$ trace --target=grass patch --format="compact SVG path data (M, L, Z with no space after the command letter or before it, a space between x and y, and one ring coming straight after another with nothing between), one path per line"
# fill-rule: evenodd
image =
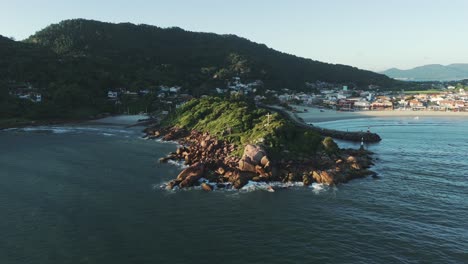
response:
M430 90L414 91L406 91L403 93L412 95L417 94L436 94L444 92L440 90L436 90L432 89L434 90Z
M163 124L169 126L177 126L185 128L189 130L196 130L209 133L239 146L250 144L261 144L269 148L271 156L287 157L293 155L307 156L315 153L321 146L322 137L318 133L297 127L289 121L277 114L273 114L268 118L268 111L263 109L257 108L254 103L238 100L226 100L216 97L207 97L209 98L197 99L192 100L179 109L165 120ZM236 154L240 155L242 151L241 147Z

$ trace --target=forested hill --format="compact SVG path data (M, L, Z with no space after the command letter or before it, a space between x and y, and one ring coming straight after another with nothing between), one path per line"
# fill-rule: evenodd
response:
M92 116L101 113L152 111L161 108L154 92L138 101L126 96L121 97L117 103L107 99L107 91L121 88L135 92L144 89L156 90L159 85L182 86L183 92L196 96L213 93L218 86L224 88L233 77L241 77L243 83L258 80L264 81L263 89L275 89L288 88L292 90L305 89L305 82L324 81L337 84L355 85L364 90L370 84L378 85L385 88L395 88L402 83L380 74L343 65L334 65L302 58L280 52L237 36L190 32L177 28L164 28L126 23L116 24L80 19L62 21L45 28L23 41L16 41L0 36L0 118L24 117L28 119L73 118ZM32 102L41 94L41 102ZM29 100L18 99L25 96L35 99Z
M239 76L244 80L262 79L268 88L286 88L296 89L304 86L306 81L312 82L318 80L336 83L354 83L358 85L376 84L383 86L390 86L395 82L386 76L348 66L329 64L302 58L276 51L262 44L258 44L233 35L220 35L209 33L195 33L176 28L163 29L158 27L145 25L136 25L128 23L114 24L80 19L64 21L47 27L28 38L25 42L49 48L59 55L82 60L91 60L96 72L101 72L109 79L121 85L129 86L134 85L177 84L201 93L223 84L233 76Z
M56 76L54 73L54 65L56 65L58 61L58 56L54 52L47 48L37 46L33 44L18 42L2 36L0 36L0 82L7 80L14 80L20 82L27 82L32 81L37 84L45 85L54 80ZM51 70L44 70L48 68Z

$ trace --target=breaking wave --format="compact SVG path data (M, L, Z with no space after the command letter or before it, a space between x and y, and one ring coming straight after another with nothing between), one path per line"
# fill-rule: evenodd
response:
M199 184L205 183L211 186L213 191L230 192L235 191L233 192L246 193L255 192L259 191L274 192L282 190L295 189L310 189L315 194L320 194L324 192L335 191L338 189L335 187L331 187L325 184L321 184L315 183L311 185L306 187L302 182L289 182L285 183L281 182L260 182L250 181L240 189L235 189L231 183L225 183L221 184L210 182L206 178L202 178L198 180ZM172 189L168 189L169 182L164 182L160 184L154 184L152 189L159 189L164 190L170 192L185 191L196 190L202 190L201 185L191 187L187 188L181 189L177 186Z
M139 131L127 129L123 129L120 127L112 128L114 127L104 127L70 126L36 126L38 127L11 128L3 131L23 132L30 133L41 133L64 134L95 134L105 136L107 137L112 136L136 136L142 134Z

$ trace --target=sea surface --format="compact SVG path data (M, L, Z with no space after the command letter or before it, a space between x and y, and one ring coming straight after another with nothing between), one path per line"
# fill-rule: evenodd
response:
M142 140L141 128L87 125L17 129L0 132L0 264L38 264L97 263L101 264L166 263L468 263L468 120L443 118L371 118L320 123L323 127L347 130L369 130L379 133L383 139L380 143L365 146L375 153L376 163L374 169L379 175L378 179L366 178L335 187L316 185L309 187L296 186L272 193L252 187L242 191L218 191L207 193L200 190L167 191L159 187L177 175L181 168L174 164L157 164L158 159L176 148L176 144ZM355 144L339 142L342 147L359 147Z

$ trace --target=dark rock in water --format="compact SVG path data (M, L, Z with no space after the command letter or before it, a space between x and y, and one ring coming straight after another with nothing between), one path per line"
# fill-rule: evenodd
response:
M179 185L181 187L179 188L184 188L193 186L203 175L205 170L205 165L202 163L196 163L191 166L185 169L178 175L177 180L181 181Z
M285 177L286 181L293 182L297 182L302 181L302 177L297 173L295 172L289 172L286 178Z
M252 178L252 181L259 182L262 180L262 177L258 176L256 176Z
M329 171L313 171L312 176L314 180L318 183L333 184L335 183L335 175L333 172Z
M186 136L189 134L188 131L182 128L178 128L174 127L163 137L163 140L168 141L175 140Z
M219 183L215 186L218 188L222 189L227 187L226 184L220 183Z
M201 186L203 190L209 192L213 190L213 187L210 185L206 183L202 183Z
M312 175L308 173L304 173L303 176L303 184L306 186L308 186L312 184L313 183L313 179Z
M181 181L175 180L173 180L169 182L166 187L167 190L172 190L174 187L179 185Z
M253 179L256 175L255 173L249 172L238 171L234 171L230 177L229 178L229 182L231 182L232 183L234 188L239 189L241 188L248 183L248 181Z

